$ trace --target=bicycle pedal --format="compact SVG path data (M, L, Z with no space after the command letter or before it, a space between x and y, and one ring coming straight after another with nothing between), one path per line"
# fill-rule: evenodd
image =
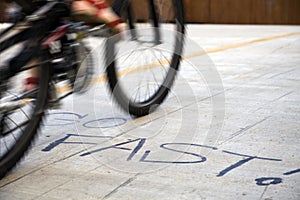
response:
M53 110L60 109L62 106L62 104L59 99L57 93L56 87L54 83L51 83L50 85L49 94L49 98L48 107L46 108L51 109L55 109Z

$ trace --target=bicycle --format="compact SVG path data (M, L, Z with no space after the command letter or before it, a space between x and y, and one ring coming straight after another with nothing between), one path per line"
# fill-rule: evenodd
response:
M84 91L92 82L92 73L93 57L84 41L86 37L99 37L105 39L105 72L107 76L108 85L114 99L121 108L130 114L138 117L146 115L155 110L166 98L173 83L180 64L184 43L184 9L182 0L137 0L116 0L112 2L112 7L117 14L121 16L128 28L128 37L125 44L134 44L130 53L123 55L118 46L121 42L119 37L108 35L109 31L107 25L89 26L82 23L64 19L70 17L70 9L66 3L57 1L49 1L32 14L27 16L22 20L4 30L0 34L0 56L10 55L10 51L15 51L22 42L28 42L25 44L35 44L23 49L21 53L26 54L26 59L12 64L0 66L0 178L4 177L18 162L29 148L41 125L46 110L70 94ZM19 89L22 85L19 80L23 73L33 68L39 68L39 83L38 88L20 94ZM167 54L162 53L160 47L164 44L163 37L168 37L172 35L163 35L161 30L165 28L176 30L173 40L173 46ZM72 90L60 98L55 98L55 82L68 79ZM145 6L145 16L136 19L136 5ZM41 62L27 67L29 60L37 56ZM32 48L39 48L39 55L32 55ZM146 59L139 56L147 53L155 58ZM79 84L76 78L80 72L81 74ZM127 89L127 85L134 85L134 89ZM138 77L133 79L132 74ZM142 61L149 61L143 64ZM160 73L158 77L154 75Z

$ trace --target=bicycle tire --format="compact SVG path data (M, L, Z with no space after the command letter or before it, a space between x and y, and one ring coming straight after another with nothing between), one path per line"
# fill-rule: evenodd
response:
M4 119L7 120L5 124L6 128L0 135L0 179L4 177L12 168L14 168L28 150L37 134L43 118L47 103L48 92L50 76L50 69L49 64L45 64L40 67L39 78L39 89L37 90L36 99L29 104L19 108L19 109L9 113L10 115L3 119L3 112L2 115L2 120ZM20 124L13 124L17 122L14 121L16 116L24 119ZM11 91L6 91L6 93L12 94ZM15 127L7 127L10 125L15 125ZM14 77L10 78L14 80ZM20 114L24 115L21 117Z
M174 82L180 64L184 41L185 26L184 21L184 8L182 0L170 0L172 9L173 16L166 20L162 19L163 14L156 12L160 6L160 10L164 10L160 4L160 2L167 2L165 1L152 0L152 1L147 0L149 7L148 19L142 19L142 24L147 24L151 26L149 30L154 38L152 42L159 46L157 38L162 39L157 36L160 30L158 28L168 24L174 26L176 33L174 33L174 45L171 50L168 69L163 69L166 71L166 75L161 78L161 83L155 83L158 87L155 88L152 94L147 94L147 96L140 100L132 99L133 93L128 95L132 90L126 90L124 87L127 83L126 81L121 81L121 78L118 74L123 71L117 66L124 63L118 61L117 48L118 41L113 37L106 39L106 52L105 56L106 66L106 72L108 79L108 84L113 97L121 108L132 115L137 116L144 116L154 111L167 97ZM139 34L138 26L139 21L134 19L134 13L132 13L134 9L126 7L127 17L128 15L127 22L129 24L131 37L128 42L140 41L139 37L142 33L142 28ZM134 90L139 89L140 85L133 89ZM134 51L129 50L129 54ZM137 2L142 3L142 0ZM130 2L129 6L133 5ZM139 5L139 6L144 8L144 6ZM162 43L164 41L158 41ZM161 62L160 60L155 62ZM143 80L143 77L139 78Z

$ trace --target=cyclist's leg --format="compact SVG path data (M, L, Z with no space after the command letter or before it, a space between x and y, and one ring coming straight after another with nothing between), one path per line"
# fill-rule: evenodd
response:
M123 31L123 25L119 22L121 22L120 18L114 12L111 8L106 2L105 0L75 0L72 5L73 13L75 17L75 19L82 20L88 23L104 23L108 25L111 28L118 33Z
M39 69L37 68L33 68L28 71L28 75L24 82L24 84L25 84L22 92L26 92L34 89L38 87L39 81L38 74L39 76ZM32 66L38 64L38 61L35 59L31 60L28 64L30 66Z

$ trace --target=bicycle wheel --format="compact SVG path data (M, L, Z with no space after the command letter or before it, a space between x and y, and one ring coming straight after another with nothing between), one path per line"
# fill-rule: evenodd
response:
M50 77L50 68L47 63L42 65L37 65L34 67L39 68L39 86L37 89L30 91L25 94L20 93L24 86L23 80L26 75L26 70L23 72L16 75L9 79L8 83L4 84L8 87L3 87L0 91L0 180L11 169L12 169L23 156L30 146L41 124L48 96L48 84ZM1 58L5 58L7 57L0 54Z
M184 40L184 10L182 0L132 0L125 8L126 17L129 29L121 42L113 37L106 40L106 70L110 90L114 98L121 108L133 115L138 116L146 115L155 110L166 98L174 82L180 63Z

